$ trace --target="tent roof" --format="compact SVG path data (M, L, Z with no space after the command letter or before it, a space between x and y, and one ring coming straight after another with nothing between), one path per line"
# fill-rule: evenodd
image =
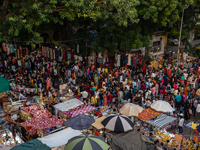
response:
M75 98L74 99L68 100L62 103L61 103L54 105L54 107L63 112L66 111L67 111L74 108L75 107L79 106L83 104L84 103L79 100Z
M49 135L42 138L38 138L38 140L39 140L43 143L47 145L52 148L55 147L61 146L66 144L68 141L69 140L74 137L82 134L79 130L75 130L69 127L68 128L55 133Z
M100 123L106 118L106 116L102 116L102 117L95 119L95 122L91 125L93 126L97 129L99 130L105 127Z
M0 93L2 93L9 90L11 88L9 86L10 82L6 79L0 76L0 82L1 84L0 89Z
M11 150L51 150L51 148L47 146L47 145L42 143L42 142L37 139L35 139L30 141L29 141L25 143L19 145L12 148Z
M145 136L141 134L137 131L128 131L130 132L120 133L111 132L109 133L113 135L111 142L110 141L110 146L111 146L113 150L119 150L123 149L130 150L147 150L147 149L151 150L155 150L155 145L153 145L151 141Z
M167 125L172 122L176 120L177 118L169 116L166 115L166 114L162 114L160 115L154 120L149 120L145 122L148 123L154 126L159 129L166 126Z

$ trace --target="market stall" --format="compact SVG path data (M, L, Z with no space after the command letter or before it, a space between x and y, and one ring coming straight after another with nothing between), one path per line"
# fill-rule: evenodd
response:
M106 117L107 116L103 116L99 118L94 119L96 120L95 121L92 125L94 127L98 130L105 128L104 127L101 123Z
M123 149L130 150L155 150L156 148L156 146L145 136L134 130L135 131L130 131L125 133L121 133L109 132L109 133L112 138L107 138L109 139L108 142L110 146L111 146L113 150ZM110 136L106 133L106 136Z
M52 147L50 148L57 147L63 145L65 145L68 141L70 139L74 137L83 134L80 131L72 129L73 128L68 127L68 128L57 132L49 135L42 138L38 138L38 140L42 142L42 143L48 145L46 146Z
M63 125L64 121L64 120L61 119L60 121L58 118L59 117L53 116L50 118L34 118L28 121L21 123L19 123L23 126L28 126L32 127L27 131L31 134L35 134L37 131L42 130L53 127L61 125Z
M75 107L79 106L83 104L84 103L79 100L75 98L73 99L71 99L67 101L54 105L54 107L60 111L65 112L63 111L67 111Z
M77 106L76 108L68 110L68 111L63 112L64 115L69 117L73 117L78 115L81 114L87 113L95 110L95 107L90 106L92 105L86 104L82 104L84 105Z
M23 109L24 111L29 113L33 115L34 118L36 118L49 117L53 115L45 108L46 109L41 109L38 105L34 105L32 106L26 107L22 107L22 111Z
M0 89L0 93L2 93L7 91L11 88L9 86L10 82L6 79L0 76L0 82L1 84Z
M146 121L146 123L148 123L152 125L153 126L154 126L159 129L171 123L176 120L178 119L170 116L165 115L167 114L162 114L160 115L154 120L154 119Z
M137 117L138 119L143 121L146 122L148 120L150 120L156 117L162 113L158 112L157 112L151 109L147 109L145 110L144 110L140 113L139 114Z
M51 148L47 146L47 145L42 143L42 142L37 139L36 139L29 141L20 145L16 146L10 150L29 150L27 149L31 150L29 149L34 150L32 149L36 150L34 149L41 150L51 150Z
M13 135L13 134L10 130L5 128L1 128L0 131L0 149L4 147L5 146L13 145L16 146L16 145L24 143L24 142L18 134Z

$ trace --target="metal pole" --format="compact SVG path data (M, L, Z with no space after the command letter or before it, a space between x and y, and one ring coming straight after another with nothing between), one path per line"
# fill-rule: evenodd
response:
M181 38L182 27L184 14L185 6L183 9L181 21L181 24L179 38L178 48L177 57L177 66L178 68L179 60L179 54L180 50Z
M87 59L87 39L86 42L86 67L88 65L87 62L88 62Z
M183 8L183 9L181 21L181 25L180 29L179 40L178 48L177 57L177 66L178 68L179 60L179 55L180 51L178 50L180 50L181 40L181 35L183 22L184 12L184 10L188 8L190 6L188 5ZM182 57L182 56L181 55L181 57Z

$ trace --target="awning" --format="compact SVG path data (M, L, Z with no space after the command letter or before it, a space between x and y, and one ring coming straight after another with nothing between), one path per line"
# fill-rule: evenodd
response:
M72 128L68 127L68 128L55 133L49 135L42 138L38 138L38 140L42 142L42 143L47 145L47 146L51 147L51 148L60 146L65 145L68 141L70 139L74 137L83 134L78 130L73 130Z
M83 104L84 103L79 100L75 98L76 99L73 99L66 101L65 102L54 105L54 107L63 112L66 111L67 111L74 108L75 107L79 106Z
M104 128L104 127L101 123L106 117L107 116L103 116L94 120L96 121L91 125L93 126L97 129L99 130Z
M37 139L35 139L30 141L29 141L25 143L19 145L12 148L11 150L51 150L51 148L47 146L47 145L42 143L42 142Z
M170 123L171 123L177 119L177 118L169 116L166 115L166 114L162 114L160 115L154 120L149 120L145 122L148 123L154 126L159 129L166 126Z
M73 109L69 110L65 112L62 113L66 116L73 117L78 115L81 114L87 113L92 111L96 109L96 108L91 106L87 104L83 104L83 105L77 107Z
M6 79L0 76L0 82L1 84L0 89L0 93L2 93L8 91L10 88L9 84L11 83Z

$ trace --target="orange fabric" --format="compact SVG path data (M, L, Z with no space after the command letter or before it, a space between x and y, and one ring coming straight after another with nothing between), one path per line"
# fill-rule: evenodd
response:
M75 79L75 75L76 74L72 73L72 78Z
M155 111L150 109L146 109L148 110L144 110L140 113L139 114L137 118L145 122L154 118L161 114L161 113Z

